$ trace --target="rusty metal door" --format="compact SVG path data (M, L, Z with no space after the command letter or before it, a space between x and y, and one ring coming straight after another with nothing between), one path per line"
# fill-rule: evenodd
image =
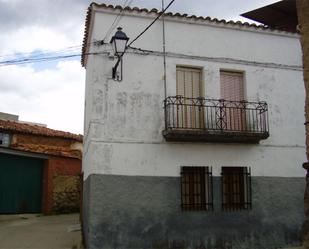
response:
M241 131L245 130L245 109L244 103L240 102L244 100L244 86L243 73L236 72L220 71L220 80L221 98L228 101L236 101L234 102L226 102L223 110L225 113L224 117L225 129L232 131Z
M202 74L201 69L195 68L186 67L182 67L178 66L177 68L176 81L177 81L176 88L176 93L181 99L181 105L177 107L178 119L177 117L178 123L178 127L186 128L191 129L196 129L204 127L203 111L199 102L199 97L202 97Z

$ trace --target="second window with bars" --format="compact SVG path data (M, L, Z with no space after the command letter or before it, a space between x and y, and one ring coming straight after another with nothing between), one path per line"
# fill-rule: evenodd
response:
M246 167L222 167L222 209L227 211L246 210L251 209L251 179L250 168Z

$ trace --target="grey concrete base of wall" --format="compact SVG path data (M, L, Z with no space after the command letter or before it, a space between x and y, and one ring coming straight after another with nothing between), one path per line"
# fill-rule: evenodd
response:
M305 178L252 177L252 210L247 211L225 212L221 211L221 198L220 177L214 177L214 211L181 211L180 204L181 197L180 192L180 178L173 177L118 176L110 175L90 175L84 183L84 233L88 249L123 249L127 248L138 249L188 249L268 249L292 246L299 246L301 242L301 228L303 220L303 196L305 185Z

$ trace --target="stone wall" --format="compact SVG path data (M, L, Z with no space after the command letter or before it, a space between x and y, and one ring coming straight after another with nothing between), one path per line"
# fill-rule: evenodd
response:
M44 180L43 188L44 186L43 203L43 214L61 213L78 212L80 207L81 173L81 160L72 158L56 157L52 157L46 161L44 172Z
M81 190L80 183L80 177L78 176L68 176L58 175L60 176L55 176L53 179L53 186L54 184L53 193L53 212L58 213L64 213L77 212L79 211L80 197L80 188Z

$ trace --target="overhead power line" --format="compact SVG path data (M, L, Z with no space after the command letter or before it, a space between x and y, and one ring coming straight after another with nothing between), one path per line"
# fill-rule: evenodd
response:
M22 52L7 54L0 54L0 64L4 61L18 60L27 59L31 59L44 56L48 56L65 55L69 55L73 53L79 53L82 47L85 46L95 44L99 42L97 41L93 41L88 43L78 45L74 45L62 48L58 50L43 50L28 52Z
M33 52L17 53L12 54L0 55L0 66L12 65L19 64L23 64L35 62L54 60L65 58L69 58L74 57L81 56L80 50L83 45L79 45L75 45L67 47L61 48L63 49L53 51L49 50L45 50ZM93 44L97 42L95 42L91 42L87 44Z
M123 12L125 8L131 5L134 0L125 0L124 4L123 4L122 8L116 17L107 31L103 39L104 42L105 40L110 34L117 25L123 16Z
M153 25L165 12L173 3L176 0L172 0L160 14L145 28L140 34L129 43L128 47L130 47L130 45L131 45L138 39Z
M17 60L13 60L1 61L0 63L0 67L4 66L15 65L25 64L39 62L54 61L52 60L64 59L68 58L77 57L81 55L82 54L72 54L72 55L54 56L49 57L31 58L21 59Z
M0 67L6 66L17 65L33 63L44 62L57 60L71 58L75 57L79 57L83 54L79 53L78 53L76 54L67 55L57 56L42 57L34 58L27 58L12 60L0 61ZM111 50L106 50L101 52L85 53L85 55L96 55L108 53Z
M57 60L78 57L82 55L82 53L77 53L71 54L76 51L84 45L69 46L57 51L44 50L42 51L22 53L9 54L5 55L0 55L0 58L4 58L0 63L0 67L4 66L25 64L32 63L52 61ZM172 0L166 7L138 36L129 43L128 48L147 31L165 12L173 3L176 0ZM103 42L113 29L118 23L123 15L123 11L125 7L130 5L134 0L126 0L121 11L116 17L107 32L103 40ZM83 55L89 55L102 54L108 52L106 51L102 52L92 53L86 53ZM94 41L83 45L96 44L99 41ZM11 57L16 57L13 59L8 59Z
M62 53L66 53L74 51L79 49L83 46L81 45L77 45L73 46L65 47L59 50L43 50L28 52L21 53L21 52L9 54L6 54L0 55L0 58L20 57L34 57L44 55L49 55Z

